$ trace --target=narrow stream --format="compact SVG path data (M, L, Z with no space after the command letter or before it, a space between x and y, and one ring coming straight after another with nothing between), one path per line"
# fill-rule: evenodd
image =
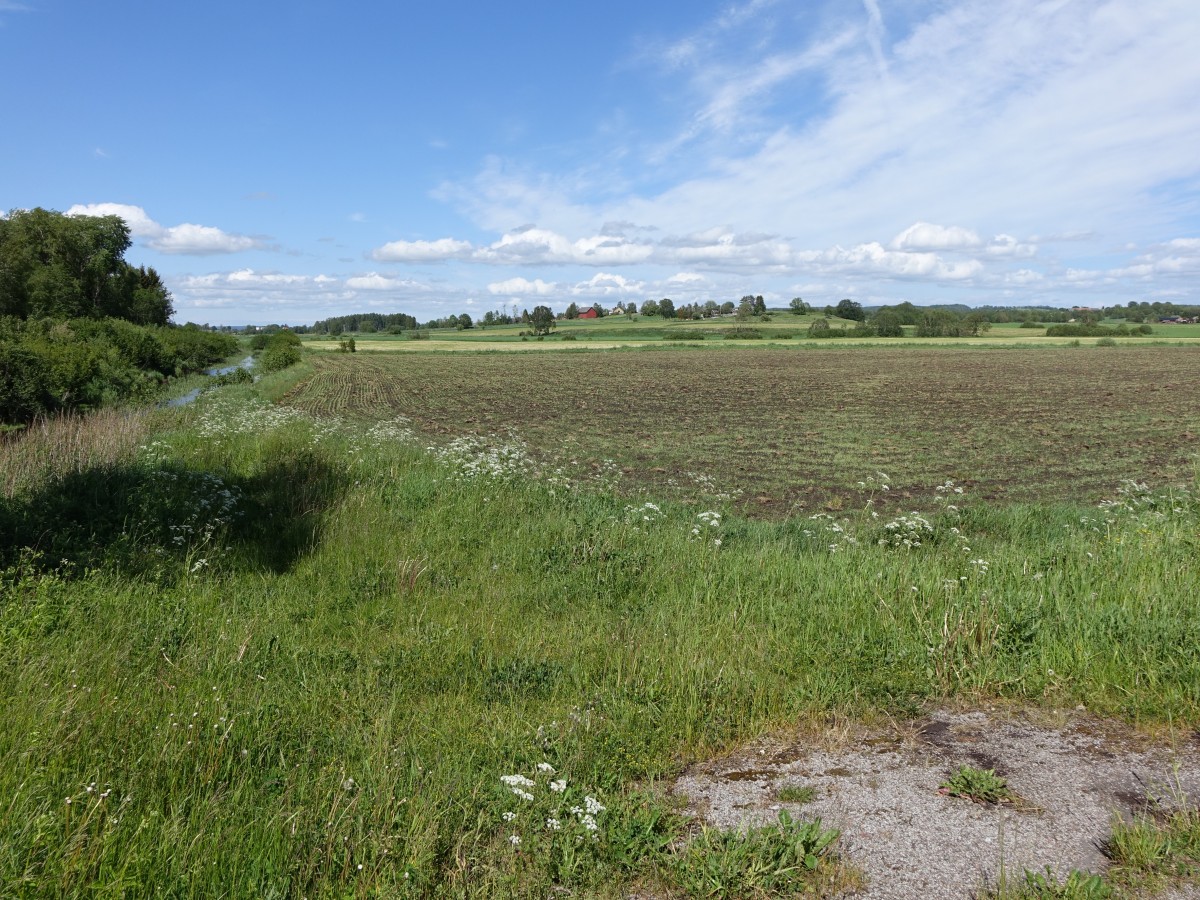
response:
M229 374L239 369L251 370L254 362L253 356L248 356L237 364L207 369L204 374L208 376L213 377ZM204 389L203 385L194 389L181 396L169 399L161 403L160 406L166 408L185 406L195 401Z

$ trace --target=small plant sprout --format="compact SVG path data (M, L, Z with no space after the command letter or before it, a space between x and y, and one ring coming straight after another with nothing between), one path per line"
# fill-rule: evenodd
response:
M939 792L954 797L969 799L978 803L995 804L1017 800L1016 796L1007 785L1006 779L997 775L994 769L979 769L969 766L963 766L953 775L940 785Z

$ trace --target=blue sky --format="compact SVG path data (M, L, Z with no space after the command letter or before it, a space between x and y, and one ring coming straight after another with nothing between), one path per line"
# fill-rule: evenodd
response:
M1144 300L1200 301L1200 5L1193 0L945 0L802 2L452 2L438 4L0 0L0 47L8 76L0 81L0 207L122 214L135 232L129 260L156 266L173 292L179 322L299 324L359 311L408 312L421 319L500 308L671 298L678 303L759 294L781 307L796 295L820 306L848 296L863 302L1088 305Z

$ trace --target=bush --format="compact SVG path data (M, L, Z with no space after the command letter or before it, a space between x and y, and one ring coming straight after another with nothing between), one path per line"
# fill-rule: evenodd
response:
M269 341L259 360L258 366L265 373L281 370L299 362L302 356L301 343L298 337L290 332L284 331L272 336Z
M48 389L49 380L43 358L10 342L0 342L0 423L26 422L54 408L54 399Z
M1138 336L1152 333L1152 329L1145 325L1132 329L1124 324L1114 327L1085 323L1069 323L1047 327L1046 336L1059 337L1101 337L1124 336Z
M1104 347L1113 347L1118 345L1114 338L1106 336L1101 338L1097 342L1097 346Z
M704 332L693 329L689 330L675 330L667 331L663 336L663 341L699 341L704 340L705 336Z
M738 326L723 330L724 338L735 340L762 340L764 336L761 330L754 328L742 326Z
M828 339L849 337L852 334L843 326L834 330L826 318L822 318L813 322L808 329L808 337L816 339ZM867 333L872 333L869 328ZM857 326L855 331L858 332Z

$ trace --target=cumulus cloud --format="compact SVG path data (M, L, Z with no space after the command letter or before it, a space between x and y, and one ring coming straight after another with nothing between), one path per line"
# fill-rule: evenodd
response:
M986 252L990 255L998 257L1027 257L1037 255L1037 244L1031 241L1023 242L1010 235L1000 234L993 237L986 247Z
M227 233L215 227L192 224L184 224L163 229L160 235L150 239L147 243L151 248L165 253L193 255L209 255L238 252L255 249L261 247L261 241L247 236Z
M147 246L162 253L199 256L232 253L262 248L261 239L227 232L215 227L187 223L174 226L163 226L148 216L143 207L116 203L75 204L67 210L66 215L91 216L119 216L126 222L133 237L142 241Z
M553 283L548 283L539 278L531 281L521 277L515 277L503 281L487 284L487 290L494 295L501 295L520 296L527 295L544 296L552 294L558 291L558 286Z
M978 260L948 261L931 252L906 252L885 249L879 242L870 242L847 249L837 246L828 250L800 252L797 257L820 271L846 274L879 276L898 279L921 279L947 281L958 281L972 278L982 273L983 267Z
M930 250L953 250L972 249L982 246L983 242L977 233L972 230L957 226L943 226L922 222L918 222L908 227L894 238L891 243L891 248L895 250L921 251Z
M370 255L374 260L384 262L431 262L466 257L473 251L471 242L449 238L442 238L434 241L406 241L400 240L391 242L374 249Z
M569 291L574 295L605 297L618 295L641 294L645 292L645 284L641 281L628 279L620 274L597 273L588 280L574 285Z

